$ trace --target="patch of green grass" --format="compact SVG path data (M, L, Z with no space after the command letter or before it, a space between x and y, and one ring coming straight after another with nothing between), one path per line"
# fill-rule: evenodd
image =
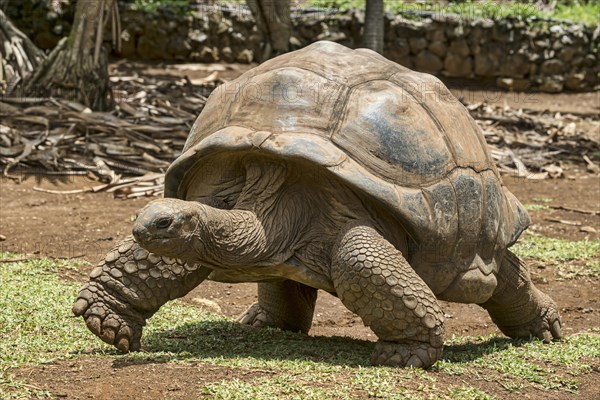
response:
M29 363L40 364L51 362L64 357L75 351L83 351L86 347L95 343L82 324L71 317L70 310L74 298L75 288L72 284L67 284L56 275L58 271L74 267L64 261L55 261L44 259L36 259L27 262L4 263L0 269L0 307L1 311L0 316L0 355L0 370ZM1 256L6 258L6 253Z
M71 284L67 284L56 275L58 271L75 267L64 261L57 262L45 259L0 264L0 330L0 398L10 398L14 396L22 398L39 397L41 392L13 379L6 371L11 368L27 364L44 364L68 357L74 353L83 351L88 347L98 344L83 325L70 316L70 309L76 288ZM17 255L6 253L0 253L0 257L18 259Z
M527 210L531 211L550 210L551 208L548 204L553 201L551 200L553 199L546 197L535 197L537 198L533 198L534 203L532 204L524 204L524 206Z
M310 0L306 2L306 6L311 7L315 7L329 9L336 9L344 11L355 9L364 9L366 4L365 0Z
M53 395L49 392L30 385L26 382L17 380L8 373L2 372L0 370L0 398L4 400L43 399L51 398Z
M590 359L600 359L600 335L590 333L570 336L561 341L547 344L537 340L525 342L508 340L494 335L475 338L456 336L449 340L448 351L444 352L443 360L434 366L437 370L459 375L471 373L475 370L481 371L485 369L500 373L499 382L509 390L520 390L524 383L530 383L548 390L556 390L572 392L577 390L578 380L574 378L591 370ZM472 349L475 344L481 356L474 359ZM569 374L558 374L555 367L564 367Z
M558 19L568 20L592 26L598 25L600 13L600 2L596 1L582 1L575 0L571 1L558 2L554 10L546 14L549 16Z
M493 400L497 399L497 398L482 391L476 388L470 387L465 387L463 386L458 388L449 388L448 391L452 399L461 399L484 400Z
M189 0L135 0L130 7L132 10L145 12L150 14L155 13L162 9L167 9L170 11L178 13L185 13L191 11L190 4Z
M113 358L116 366L146 363L191 362L231 367L242 372L236 378L210 383L197 395L217 399L268 399L272 398L299 399L345 399L360 398L415 399L424 398L447 399L494 399L492 395L478 388L462 384L466 379L453 379L452 375L462 375L472 382L485 380L498 383L508 391L517 392L530 385L557 393L576 392L579 377L590 372L592 363L597 364L600 353L600 335L591 333L567 337L564 341L545 345L538 341L521 342L495 336L479 337L453 337L448 342L442 359L430 371L369 366L368 361L374 343L349 338L331 337L316 337L270 329L255 329L243 326L227 318L202 311L193 306L176 301L168 303L148 322L142 343L143 352L121 355L88 332L82 319L70 317L70 309L80 285L64 281L57 274L72 266L63 261L33 260L0 265L0 365L0 398L42 398L48 394L24 382L15 381L7 369L27 364L36 365L87 354ZM450 379L453 383L439 383Z
M555 261L584 260L600 256L600 240L588 240L574 241L563 239L546 237L538 234L530 233L511 248L521 257L533 257L543 261Z
M411 368L398 371L392 368L378 368L368 367L366 368L360 368L355 372L350 380L350 386L362 392L369 398L404 399L408 398L415 399L422 398L421 394L434 392L434 385L430 382L432 380L424 370ZM419 385L415 388L406 388L411 381L419 381Z
M258 330L241 325L227 318L202 312L193 307L188 307L186 311L181 304L175 307L176 301L164 306L148 323L142 343L145 352L126 355L123 359L130 362L151 361L165 362L174 361L202 360L209 363L222 366L276 370L280 369L300 374L309 371L316 373L336 373L348 368L356 368L368 365L368 360L372 347L372 343L343 337L319 338L267 328ZM195 315L194 320L188 319L188 312Z
M429 3L432 11L437 12L443 15L454 14L462 18L480 18L499 19L508 17L515 18L527 18L540 15L540 11L533 4L527 3L509 1L505 2L483 1L465 1L461 2L452 2L447 4L437 2ZM405 4L401 10L406 8L409 4Z
M360 398L371 398L395 400L417 399L472 400L494 400L494 397L477 388L465 386L447 388L446 392L441 391L435 384L435 380L425 370L415 375L413 369L400 370L391 368L360 368L354 375L344 374L336 376L331 374L322 376L318 381L311 379L312 371L307 371L302 374L290 374L286 373L272 377L261 377L257 379L242 380L235 378L209 384L204 388L202 394L213 399L249 399L266 400L275 398L290 399L333 399L340 400ZM407 387L416 376L423 380L420 384Z
M447 395L437 395L435 374L418 369L399 369L368 366L366 362L373 343L341 338L316 338L273 330L255 330L242 327L226 319L209 323L198 321L191 325L181 325L167 331L155 330L148 335L144 344L147 353L136 353L123 357L130 362L134 360L155 362L198 361L237 368L266 370L302 377L300 387L311 386L311 392L303 393L304 397L321 396L320 388L325 381L329 390L335 390L339 399L345 393L352 397L359 393L376 398L416 398L425 393L436 393L437 398L492 399L475 388L455 388ZM519 391L531 385L554 391L576 391L578 382L575 376L590 371L589 357L597 358L600 345L597 334L571 336L564 341L545 345L541 341L521 342L495 336L481 337L454 337L445 348L443 359L434 366L434 370L450 375L462 375L480 377L497 382L510 391ZM227 398L242 384L222 382L210 387L211 393L218 398ZM281 394L286 390L294 391L298 382L270 383L266 385ZM265 398L268 394L253 388L252 398ZM557 366L564 367L561 373L556 371Z
M572 279L580 277L600 277L600 260L587 261L584 265L568 264L559 265L558 268L557 273L560 278L568 279Z
M385 0L384 4L386 11L394 13L432 12L441 15L447 15L452 14L457 15L462 18L488 18L495 19L507 17L518 17L525 18L541 15L541 11L532 4L519 2L468 1L454 2L449 3L432 1L406 2L399 0ZM317 7L329 9L338 9L342 11L354 9L365 9L366 0L309 0L306 4L312 7Z
M600 277L600 240L589 240L573 241L564 239L552 238L533 233L528 233L521 238L511 249L519 256L525 258L530 257L549 264L556 265L559 276L563 278L572 278L580 276Z
M551 208L545 204L524 204L525 209L529 211L535 211L550 210Z
M533 2L511 1L482 1L478 0L446 2L434 1L420 1L384 0L385 11L393 13L403 13L406 18L420 19L411 15L420 12L430 12L439 15L456 15L462 18L487 18L491 19L544 17L571 21L592 26L597 25L600 11L600 4L596 1L582 1L576 0L559 2L553 10L544 10L537 7ZM166 9L178 13L194 12L188 0L135 0L130 9L151 13L155 13L162 9ZM300 3L298 7L313 7L332 10L346 11L356 9L365 9L366 0L310 0ZM246 5L246 0L227 0L222 3L234 5Z
M462 18L487 18L491 19L543 17L567 20L591 26L597 25L600 12L600 3L596 1L582 1L576 0L559 2L553 10L545 10L541 9L531 2L507 1L500 2L492 1L462 1L458 2L418 1L384 0L385 10L394 13L431 12L441 15L455 14ZM306 6L330 9L338 9L342 11L354 9L365 9L366 0L308 0Z
M248 381L244 381L236 378L232 379L223 380L217 383L209 384L204 387L203 394L208 396L212 399L226 400L243 399L270 400L273 399L283 399L312 400L331 399L348 400L352 399L348 393L347 388L333 388L329 386L315 386L307 384L299 375L282 374L272 377L265 377Z

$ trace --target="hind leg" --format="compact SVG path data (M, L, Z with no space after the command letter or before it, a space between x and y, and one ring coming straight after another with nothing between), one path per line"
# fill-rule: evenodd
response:
M312 324L313 315L317 296L317 289L305 285L291 280L286 280L278 282L267 282L258 284L258 302L250 307L238 320L239 322L256 327L263 327L268 326L291 331L308 333Z
M367 226L351 227L341 234L340 240L333 252L332 279L338 295L344 305L361 317L366 326L370 327L379 339L371 358L371 363L379 365L428 367L434 364L441 356L443 341L443 314L434 295L429 288L411 267L400 252L374 229Z
M547 342L561 337L561 319L556 305L550 297L537 289L531 281L529 271L522 261L511 252L507 251L497 277L498 285L491 298L486 302L480 305L488 311L492 319L502 332L511 338L522 338L537 337Z

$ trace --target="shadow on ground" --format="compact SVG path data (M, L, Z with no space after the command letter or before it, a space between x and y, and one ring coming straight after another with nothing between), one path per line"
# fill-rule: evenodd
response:
M115 367L124 367L128 365L212 358L236 359L251 358L267 361L310 361L328 364L334 366L346 366L350 367L369 366L369 356L374 346L373 342L345 337L313 337L298 333L286 332L270 328L256 329L231 321L206 321L182 324L172 329L150 332L144 336L141 353L134 353L114 362ZM492 337L481 342L445 346L443 357L445 361L453 363L462 363L474 361L488 354L505 349L516 342L506 338Z

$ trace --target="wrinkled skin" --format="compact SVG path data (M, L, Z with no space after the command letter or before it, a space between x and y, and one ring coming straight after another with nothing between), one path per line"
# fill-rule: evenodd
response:
M481 305L490 315L493 321L504 334L512 338L524 338L535 337L548 343L553 339L558 339L562 337L562 325L558 309L554 301L535 287L531 281L529 271L522 261L509 250L503 262L501 272L498 276L499 284L491 299Z

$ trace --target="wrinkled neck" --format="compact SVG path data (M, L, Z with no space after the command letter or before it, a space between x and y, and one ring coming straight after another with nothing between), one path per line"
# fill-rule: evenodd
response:
M202 243L202 249L197 249L204 253L201 258L217 267L225 268L260 264L269 258L266 236L263 226L254 213L246 210L223 210L205 206L206 213L205 226Z

